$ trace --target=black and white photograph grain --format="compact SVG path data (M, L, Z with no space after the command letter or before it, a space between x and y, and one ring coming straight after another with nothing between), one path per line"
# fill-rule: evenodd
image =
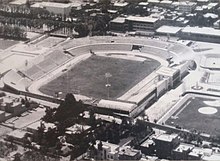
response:
M101 161L127 160L136 161L156 161L183 160L220 161L220 0L214 0L0 0L0 161Z

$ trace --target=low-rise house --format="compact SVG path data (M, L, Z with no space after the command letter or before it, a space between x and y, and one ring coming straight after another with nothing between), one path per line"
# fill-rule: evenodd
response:
M118 17L110 21L110 30L113 31L118 31L125 32L127 30L127 26L125 22L126 18L122 17Z
M195 146L190 144L180 143L180 145L176 147L173 151L172 155L172 159L177 160L187 160L188 158L188 154L192 151Z
M181 1L178 6L180 8L178 8L180 12L186 13L190 13L195 9L196 5L196 3L195 2L185 1Z
M98 141L96 141L95 148L97 150L97 154L94 159L99 160L119 160L119 145L114 144L106 142Z
M173 4L172 6L173 1L169 0L162 0L159 5L162 7L167 8L174 8Z
M88 125L84 125L76 124L68 128L66 128L66 130L65 134L70 135L75 134L79 134L84 133L90 129L92 127Z
M200 160L204 157L207 156L208 157L212 155L212 149L204 148L197 147L193 148L193 149L188 155L188 160Z
M128 146L124 146L126 147L120 147L119 158L119 160L137 160L141 159L141 151L139 150L134 149Z
M23 104L22 104L20 99L16 99L7 97L3 97L2 99L1 97L0 104L0 109L8 113L10 113L14 116L15 116L19 115L27 110L26 106Z
M32 5L31 6L32 10L33 9L43 8L52 13L55 14L59 15L59 14L63 16L69 16L69 15L71 11L71 4L67 3L68 4L63 3L47 2L43 2L39 3L36 3Z
M213 23L214 28L216 29L220 29L220 19L219 19Z
M146 155L150 155L154 153L155 147L155 143L152 139L148 139L140 145L141 152L145 154Z
M5 121L6 120L5 111L0 110L0 122Z
M7 134L6 139L13 142L23 143L25 135L27 134L27 132L22 130L16 129L18 130L15 130Z
M171 159L172 150L178 146L179 144L179 139L177 134L163 134L159 135L159 136L155 138L155 143L156 153L157 157L164 159Z

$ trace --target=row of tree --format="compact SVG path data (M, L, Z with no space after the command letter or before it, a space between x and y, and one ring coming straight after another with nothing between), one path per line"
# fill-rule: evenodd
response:
M19 39L26 39L27 34L26 33L26 32L18 27L14 27L6 25L2 25L4 26L0 26L0 36L4 38L8 38Z
M20 7L16 7L8 5L4 5L0 6L0 23L5 24L15 25L22 28L28 27L29 28L36 28L41 29L46 25L48 29L48 31L53 32L54 30L58 30L64 28L68 28L71 32L74 28L75 31L79 33L79 37L83 37L88 35L90 32L90 35L105 35L105 34L108 29L108 24L111 18L110 17L107 13L106 11L110 4L110 0L101 0L100 3L97 3L96 6L102 9L100 13L96 12L97 16L91 17L89 13L85 12L85 9L81 9L78 16L77 15L78 21L76 22L72 21L72 18L74 18L74 14L70 13L70 16L55 14L46 10L47 9L41 8L33 9L29 7L29 5L24 6ZM72 12L75 13L74 9Z

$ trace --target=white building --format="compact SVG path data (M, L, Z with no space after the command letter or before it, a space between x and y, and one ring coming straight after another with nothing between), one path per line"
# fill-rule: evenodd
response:
M213 25L215 29L220 29L220 19L219 19L215 22L214 23Z
M220 30L208 27L189 27L189 26L182 29L181 34L181 38L186 39L194 40L199 41L203 41L219 43L220 41Z
M164 26L159 27L156 31L157 34L166 35L168 35L177 36L177 35L180 31L182 28L180 27L172 26L168 26L164 25Z
M173 1L169 0L164 0L160 1L160 6L165 7L172 7L170 8L174 7L172 5Z
M106 142L96 141L96 143L95 147L98 151L97 155L95 159L98 160L119 160L119 145L113 144Z
M128 6L129 3L125 2L115 2L113 5L114 7L123 8L127 6Z
M71 10L71 4L58 3L50 2L44 2L40 3L36 3L31 6L33 8L43 8L52 13L56 14L60 14L64 16L64 15L68 16L70 14Z
M179 5L179 11L185 13L191 13L195 8L196 7L196 3L195 2L191 2L185 1L184 2L180 2Z
M142 31L153 30L158 27L159 19L159 18L148 17L132 16L128 16L126 19L128 23L129 30L138 31Z
M104 100L102 100L104 99L100 100L98 104L97 105L98 107L104 109L102 110L107 110L112 111L116 114L120 114L127 115L132 117L138 115L136 114L140 113L138 106L134 103L123 102L121 101Z

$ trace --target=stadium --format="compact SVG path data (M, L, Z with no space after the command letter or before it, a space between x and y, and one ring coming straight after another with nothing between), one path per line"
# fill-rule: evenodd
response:
M78 39L66 39L48 36L49 37L41 36L27 43L15 45L7 49L7 55L2 58L2 66L7 66L1 73L5 73L3 77L5 88L16 91L21 94L44 99L52 101L62 99L66 93L73 93L77 99L85 102L102 111L113 114L134 117L136 116L168 90L175 87L188 72L188 67L190 63L183 58L189 55L193 52L190 48L180 44L157 40L149 38L131 37L90 37ZM16 59L16 56L26 57L18 66L8 67L6 63L10 61L10 58Z

